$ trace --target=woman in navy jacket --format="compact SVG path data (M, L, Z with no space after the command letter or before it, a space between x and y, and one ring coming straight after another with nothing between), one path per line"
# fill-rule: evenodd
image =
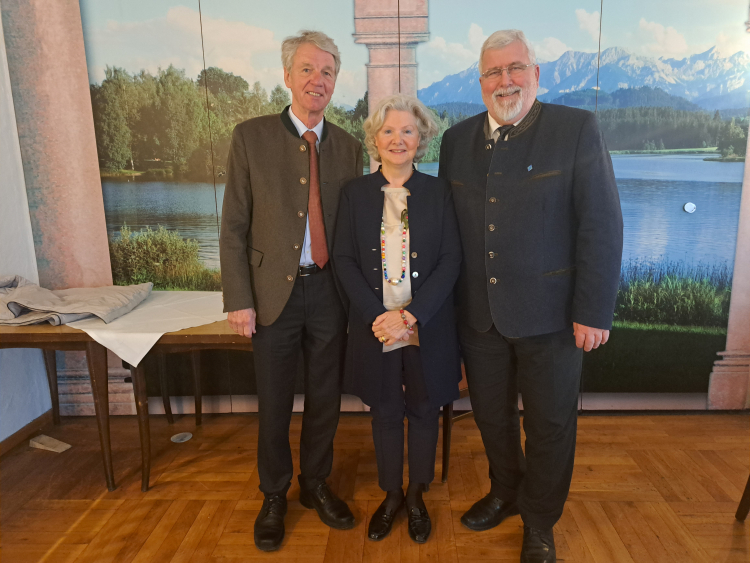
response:
M364 125L369 155L383 163L377 172L350 181L342 191L333 254L336 273L350 301L345 390L358 396L371 407L373 435L381 488L388 494L371 519L367 535L375 541L388 535L395 513L406 503L410 536L419 543L426 541L432 527L421 494L433 479L439 424L439 407L458 398L458 383L461 377L459 348L454 316L452 291L460 271L461 245L450 188L447 181L415 171L413 161L423 156L437 129L430 111L413 96L398 94L382 100ZM409 483L405 497L402 490L404 415L409 419L408 451Z

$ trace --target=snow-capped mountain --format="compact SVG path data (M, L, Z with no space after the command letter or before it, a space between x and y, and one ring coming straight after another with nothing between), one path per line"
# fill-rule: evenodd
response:
M682 97L708 110L749 107L748 97L750 84L750 54L739 52L723 59L714 46L704 53L693 55L682 60L646 57L632 54L619 46L602 51L599 63L597 53L568 51L555 61L540 63L540 85L538 96L542 101L550 101L563 94L597 87L597 66L600 65L599 88L608 93L624 88L634 88L644 86L659 88L672 95ZM476 63L463 72L446 77L442 80L418 91L418 98L428 105L452 102L482 103L478 77L478 66Z

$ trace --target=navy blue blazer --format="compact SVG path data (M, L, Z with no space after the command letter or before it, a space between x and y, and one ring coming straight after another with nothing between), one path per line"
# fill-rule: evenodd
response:
M504 143L485 139L484 127L488 112L469 118L446 131L442 139L439 175L451 184L463 244L464 260L456 291L461 320L480 332L494 326L506 337L522 337L561 331L575 322L600 329L610 329L619 282L623 241L623 219L611 160L594 114L584 110L537 102Z
M458 227L450 188L446 181L416 171L404 185L410 192L407 202L409 217L412 302L406 309L414 315L418 322L421 358L430 402L433 406L445 405L459 397L457 384L461 378L460 357L453 303L453 289L459 274L462 255ZM378 315L384 313L380 232L384 202L381 187L389 183L379 171L347 182L341 193L333 253L338 278L350 301L348 341L344 391L359 396L367 405L377 404L380 394L382 363L382 343L375 338L371 326Z

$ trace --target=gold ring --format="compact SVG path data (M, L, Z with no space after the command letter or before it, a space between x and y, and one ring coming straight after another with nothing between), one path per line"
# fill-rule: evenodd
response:
M387 339L385 336L381 336L380 338L379 336L379 340L383 343L385 343Z

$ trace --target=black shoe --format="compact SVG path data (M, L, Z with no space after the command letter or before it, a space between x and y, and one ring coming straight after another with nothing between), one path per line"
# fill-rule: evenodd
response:
M418 543L425 543L427 540L431 532L431 521L426 509L415 505L411 507L407 507L408 513L408 530L410 538Z
M490 493L478 501L461 517L461 523L468 528L475 531L485 531L497 526L505 519L511 516L519 514L519 511L515 503L505 502Z
M264 500L260 511L255 521L254 528L254 538L256 547L263 551L276 551L280 546L285 534L284 521L284 517L287 511L287 502L285 494L277 493L275 494L267 495Z
M544 530L532 528L524 525L524 532L520 563L556 563L556 553L552 528Z
M395 516L403 506L404 500L403 492L401 497L395 507L388 497L384 500L376 510L371 519L368 528L368 538L374 541L379 541L385 538L391 531L393 521Z
M300 478L300 501L303 506L310 509L315 509L323 523L333 528L343 530L352 528L355 524L355 520L353 515L346 503L335 495L324 481L308 489L303 486Z

